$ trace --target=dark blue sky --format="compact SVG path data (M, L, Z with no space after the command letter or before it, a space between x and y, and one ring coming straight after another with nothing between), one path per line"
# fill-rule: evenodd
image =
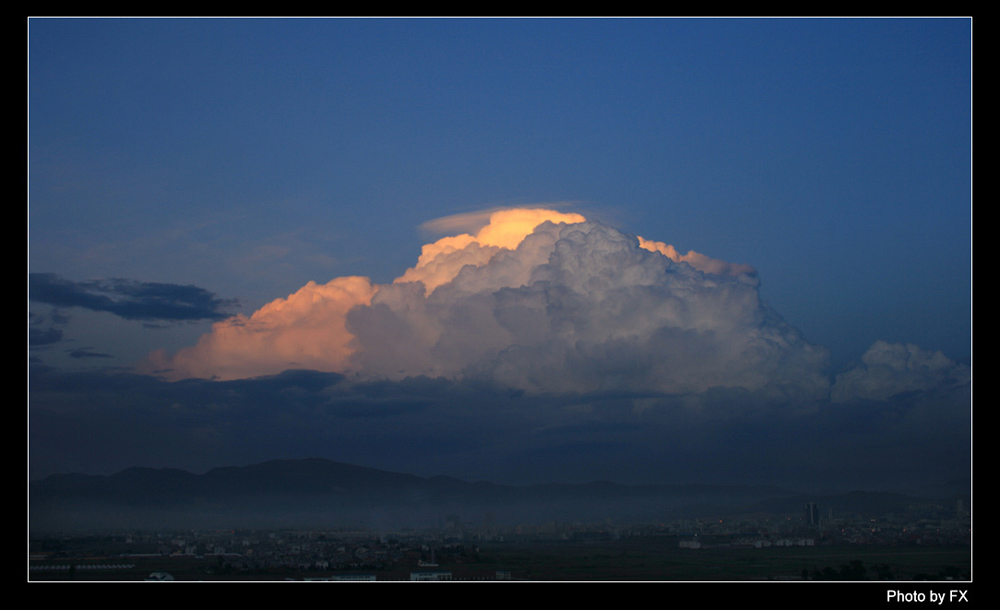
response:
M420 228L428 220L500 207L534 207L576 212L622 231L757 269L760 297L809 343L829 349L829 378L854 367L876 341L914 346L971 365L971 19L955 19L29 19L29 270L32 275L31 362L61 371L106 372L108 366L129 368L157 349L175 350L192 345L223 315L251 312L308 284L361 275L383 285L416 264L422 245L441 237ZM41 286L88 296L77 303L43 296ZM171 311L160 317L127 317L122 311ZM96 298L115 306L91 307Z

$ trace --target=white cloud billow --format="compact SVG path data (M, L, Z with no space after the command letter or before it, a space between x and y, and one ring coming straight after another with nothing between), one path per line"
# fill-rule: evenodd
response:
M390 284L378 285L363 277L338 277L324 285L311 283L286 298L274 300L249 317L238 316L217 324L197 344L174 355L154 353L145 365L172 379L192 377L232 379L280 373L294 367L396 380L421 375L454 379L475 378L534 392L647 391L669 393L698 393L714 387L738 388L809 399L883 398L908 390L925 390L941 383L961 383L968 375L941 354L879 342L864 356L864 367L839 376L833 390L826 373L828 350L809 343L759 298L757 272L750 266L719 261L693 251L681 256L671 245L633 236L575 214L539 209L492 211L485 225L477 215L477 233L448 236L424 246L417 263ZM434 226L450 226L449 219L439 219Z
M862 357L861 364L837 376L831 391L831 399L835 402L842 402L857 398L871 400L884 400L893 396L916 391L925 392L937 389L945 390L967 386L971 383L971 372L968 366L952 361L939 351L931 352L912 344L893 344L878 340Z
M826 387L821 371L826 362L826 351L803 341L799 333L760 301L754 274L715 275L640 247L638 239L607 226L587 221L570 224L542 223L513 250L500 249L484 264L476 264L481 251L475 246L441 255L455 259L467 254L470 263L428 295L420 282L400 282L380 288L368 307L354 308L348 315L347 328L355 337L351 368L392 378L417 375L482 377L513 387L536 391L651 390L673 392L698 392L714 386L761 388L772 383Z

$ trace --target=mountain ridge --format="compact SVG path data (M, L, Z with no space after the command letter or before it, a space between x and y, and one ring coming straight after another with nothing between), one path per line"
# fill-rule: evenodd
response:
M796 512L817 496L772 486L689 484L627 485L602 480L581 484L550 483L515 486L482 481L470 482L444 475L425 477L316 458L272 460L240 467L216 467L200 475L173 468L132 467L111 475L56 474L29 484L29 514L32 528L87 527L128 527L213 525L242 526L317 526L346 523L412 526L438 523L443 515L491 513L517 522L563 520L613 519L638 520L761 512ZM839 495L823 494L822 504L898 512L917 499L901 494L858 492Z

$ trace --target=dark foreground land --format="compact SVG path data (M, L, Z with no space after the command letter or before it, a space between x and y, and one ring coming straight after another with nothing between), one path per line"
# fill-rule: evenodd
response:
M969 581L971 574L971 553L969 545L909 546L830 545L757 548L722 544L703 548L682 548L674 536L588 541L532 541L442 545L431 554L432 544L412 542L381 551L378 544L328 540L346 561L309 559L303 542L288 539L279 545L290 561L262 551L255 560L252 553L187 554L127 553L137 547L106 539L33 541L28 579L34 581L141 581L155 572L168 573L175 581L280 581L364 574L381 581L409 581L414 572L439 572L456 581L493 581L499 577L523 581L793 581L863 580L872 581ZM430 559L438 565L426 566Z
M727 547L694 549L678 548L676 541L641 539L592 544L540 544L489 549L490 559L528 580L612 580L668 581L838 580L856 575L858 580L900 579L905 580L944 577L967 578L971 570L969 547L920 547L892 548L839 546L764 548Z

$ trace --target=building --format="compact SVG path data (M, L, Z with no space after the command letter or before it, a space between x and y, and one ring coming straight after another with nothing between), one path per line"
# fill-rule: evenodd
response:
M812 502L806 504L805 511L805 519L807 524L818 526L820 523L819 511L816 503Z
M452 573L448 571L423 571L419 572L410 572L410 581L448 581L452 580Z

